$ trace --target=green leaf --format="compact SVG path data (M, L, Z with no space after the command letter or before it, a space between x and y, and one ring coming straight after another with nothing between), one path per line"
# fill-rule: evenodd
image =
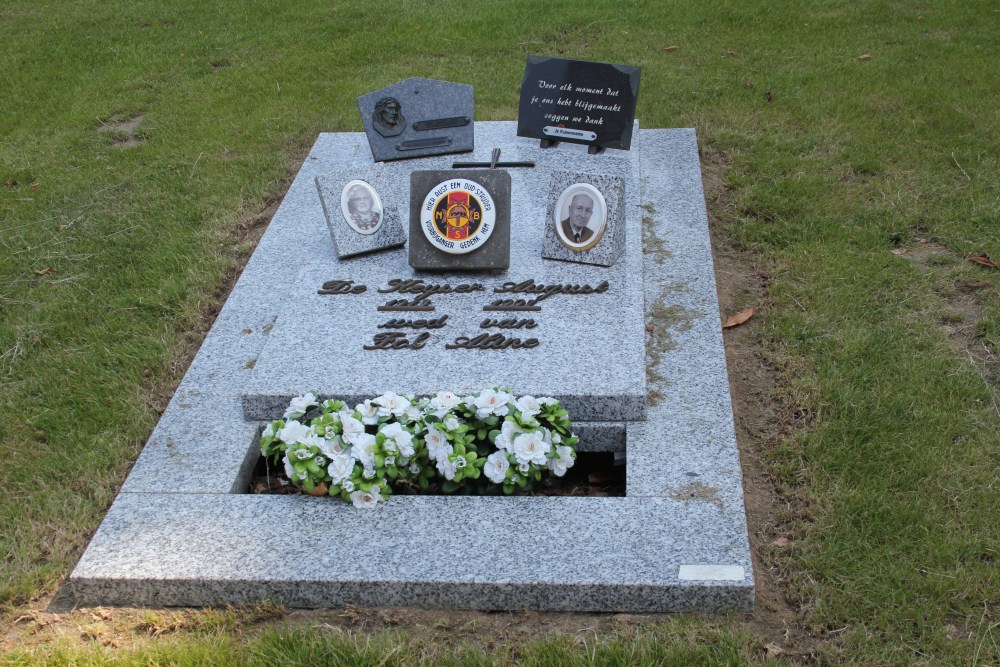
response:
M443 492L448 493L453 493L460 488L456 482L448 480L445 480L441 486Z

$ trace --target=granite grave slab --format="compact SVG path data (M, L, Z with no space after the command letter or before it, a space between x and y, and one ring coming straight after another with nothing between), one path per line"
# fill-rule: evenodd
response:
M366 258L364 262L339 263L331 253L304 266L283 314L279 317L245 387L244 408L248 419L279 418L291 397L315 390L322 396L356 402L391 390L402 393L429 394L444 388L464 394L495 384L513 388L519 393L558 398L577 420L636 420L645 417L646 397L638 152L617 160L597 160L592 168L613 169L619 176L576 174L580 178L608 185L615 179L632 187L609 199L622 215L619 242L632 245L621 261L610 267L551 261L542 257L552 167L500 170L485 169L451 172L489 184L499 179L510 182L510 269L500 273L422 273L409 266L404 251L390 251ZM332 279L366 288L360 293L329 295L319 289ZM414 172L418 199L441 178L433 172ZM327 351L336 355L336 373L301 350ZM443 326L421 329L386 326L393 321L435 320ZM502 336L507 347L470 347L470 342L485 336ZM423 235L411 222L409 244L411 261ZM503 329L498 324L509 319L530 323L523 328ZM544 289L567 286L567 293L545 294ZM439 290L422 299L425 290Z
M70 577L66 592L76 604L219 605L270 599L289 606L396 605L436 608L667 611L750 610L754 602L753 578L694 130L637 130L639 185L626 204L641 211L649 241L644 254L637 234L616 268L637 258L644 315L665 306L688 314L686 326L667 330L674 344L663 346L659 327L646 334L658 353L648 358L656 397L645 405L645 420L598 421L583 427L602 448L621 449L623 429L628 469L627 494L622 498L535 498L395 497L371 513L323 498L246 495L250 471L260 452L255 438L260 422L245 419L241 401L258 364L280 333L291 295L318 287L308 272L332 264L338 274L317 270L317 278L349 277L354 265L391 260L390 268L407 266L403 249L338 261L314 184L316 176L350 169L368 160L364 134L321 134L108 514ZM618 155L588 155L583 145L542 150L531 139L514 138L514 122L476 124L477 141L554 171L572 159L579 170L605 174ZM455 574L433 566L456 553L481 553L492 567ZM405 169L448 169L452 162L441 156L421 159ZM512 259L518 244L531 245L539 264L541 236L512 235ZM337 350L322 347L312 353L336 370ZM438 527L471 520L475 528L457 536ZM490 149L482 149L469 159L488 160ZM588 267L545 261L581 271ZM352 558L363 549L376 557ZM544 191L545 184L524 184Z

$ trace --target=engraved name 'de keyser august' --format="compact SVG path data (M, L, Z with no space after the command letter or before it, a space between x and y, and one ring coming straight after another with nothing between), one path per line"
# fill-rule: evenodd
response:
M541 311L540 302L557 295L578 295L603 294L609 290L609 282L603 281L594 287L588 284L539 284L533 278L518 282L507 282L492 291L497 294L529 295L534 298L499 298L482 307L482 311ZM394 298L376 308L380 312L432 312L437 309L429 297L446 294L465 294L485 291L485 287L478 283L463 283L455 286L445 283L429 283L421 279L394 278L388 281L386 287L376 290L381 294L407 295L402 298ZM530 349L540 346L538 338L523 339L496 332L485 332L471 336L457 336L443 347L450 350L457 349L488 350L503 349ZM363 346L363 350L415 350L424 348L431 337L430 331L415 333L413 338L403 331L381 331L374 334L372 343ZM434 318L394 318L378 325L378 329L398 329L431 330L442 329L447 325L449 316L444 314ZM323 295L361 295L367 291L367 286L350 279L325 281L317 293ZM512 317L506 318L488 317L481 321L479 329L535 329L538 325L535 319Z

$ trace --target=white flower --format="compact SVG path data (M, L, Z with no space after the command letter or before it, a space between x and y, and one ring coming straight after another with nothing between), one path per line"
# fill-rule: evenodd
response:
M531 396L523 396L517 400L515 404L518 410L526 417L532 417L541 412L542 407L538 400Z
M429 427L424 437L428 452L432 459L439 460L447 456L451 447L444 433L434 427Z
M553 431L551 434L551 442L557 445L562 442L562 435L557 432Z
M507 471L509 468L509 462L504 451L497 451L490 455L487 459L483 469L484 474L492 481L499 484L505 480Z
M410 473L414 475L418 475L421 471L421 466L415 463L411 465L410 464L409 469Z
M490 415L504 416L508 414L508 409L507 404L512 398L510 394L504 392L491 389L484 389L474 401L477 411L477 417L482 418L486 417Z
M538 397L537 402L541 405L548 405L557 403L556 399L549 397Z
M349 493L353 491L355 487L354 482L350 479L345 479L341 484L342 489Z
M286 452L285 456L283 458L284 468L286 475L289 479L295 479L297 473L292 465Z
M332 479L332 483L336 485L344 482L352 474L354 466L354 460L352 456L341 454L333 457L327 471Z
M529 472L530 468L530 463L521 463L518 465L518 469L521 473L525 474Z
M407 408L404 414L405 417L408 422L417 422L421 420L423 416L422 411L416 406L412 405L408 408Z
M533 432L520 434L513 440L513 451L518 463L535 463L541 465L547 464L547 455L551 446L545 442L539 433Z
M429 407L433 410L442 414L459 404L462 400L452 392L444 391L436 394L429 402Z
M319 448L323 447L325 440L320 436L316 432L313 428L309 427L304 437L300 438L298 442L303 445Z
M314 393L310 392L304 395L296 397L291 400L289 405L284 414L284 418L287 419L291 416L296 414L300 415L308 411L312 407L319 405L317 397Z
M374 468L364 467L362 474L365 479L373 479L376 475L376 471Z
M357 437L356 441L351 450L352 456L358 461L362 463L364 467L369 468L374 467L376 440L375 436L365 433Z
M381 496L377 493L367 492L359 490L350 493L350 498L355 508L374 508L381 499Z
M502 450L513 451L513 442L516 437L525 432L511 419L505 419L501 427L501 432L497 437L494 444L497 448Z
M402 416L411 405L409 400L392 392L387 392L372 401L381 407L378 408L378 415L381 417L392 415L397 417Z
M394 449L398 449L399 453L404 456L412 456L414 452L412 444L412 435L407 431L398 423L393 423L383 427L380 432L384 434L387 439L385 443L388 450L390 441L396 445Z
M285 443L290 445L304 440L309 434L313 432L309 427L305 426L297 421L291 420L286 423L280 430L278 434L279 439Z
M267 437L273 437L275 434L274 427L274 423L268 423L262 432L262 438Z
M556 477L562 477L570 467L574 465L573 448L566 446L556 446L556 457L548 460L548 467Z
M390 466L395 464L395 457L393 456L386 456L384 462L385 466Z
M454 461L454 465L456 470L462 469L467 466L467 460L462 456L458 456Z
M326 464L326 460L323 456L317 455L313 460L316 465L321 467Z
M355 444L357 437L365 432L365 427L362 421L346 414L342 419L342 436L345 442L352 445Z
M298 448L290 451L297 459L302 460L308 459L313 456L313 452L306 448Z
M335 456L343 452L344 448L339 436L334 436L329 439L321 439L319 446L320 451L327 457L331 459Z
M449 409L459 404L461 399L455 394L449 391L443 391L437 393L430 401L430 406L437 408L444 407Z
M445 479L450 481L454 479L456 468L455 464L447 458L442 458L437 463L437 468L440 474L445 477Z
M361 414L363 423L367 425L373 425L378 423L378 407L370 400L366 400L362 403L357 405L355 409Z
M444 421L444 425L447 430L451 432L456 431L459 427L460 423L459 423L458 419L453 416L448 418Z

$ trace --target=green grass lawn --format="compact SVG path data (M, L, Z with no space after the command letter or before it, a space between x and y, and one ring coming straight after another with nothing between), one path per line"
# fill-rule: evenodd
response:
M789 645L828 663L1000 665L1000 271L967 260L979 252L1000 260L1000 5L990 2L778 2L676 3L519 2L370 5L366 3L7 2L0 6L0 314L0 599L7 625L69 573L155 423L164 388L175 382L229 275L248 251L247 221L281 193L319 131L360 131L355 97L411 75L474 83L477 120L514 119L526 54L555 55L643 66L638 115L644 127L696 127L704 154L727 165L724 194L711 205L727 252L749 259L764 275L761 307L745 333L776 376L781 400L795 408L795 427L766 453L765 472L794 507L775 510L790 516L785 550L762 548L795 615ZM581 641L562 634L521 647L431 649L405 633L346 639L303 627L244 634L227 625L117 652L132 662L317 662L572 664L736 664L767 659L765 632L752 620L678 618ZM113 648L75 643L30 649L56 663L97 663ZM8 645L12 661L30 660L25 648Z

